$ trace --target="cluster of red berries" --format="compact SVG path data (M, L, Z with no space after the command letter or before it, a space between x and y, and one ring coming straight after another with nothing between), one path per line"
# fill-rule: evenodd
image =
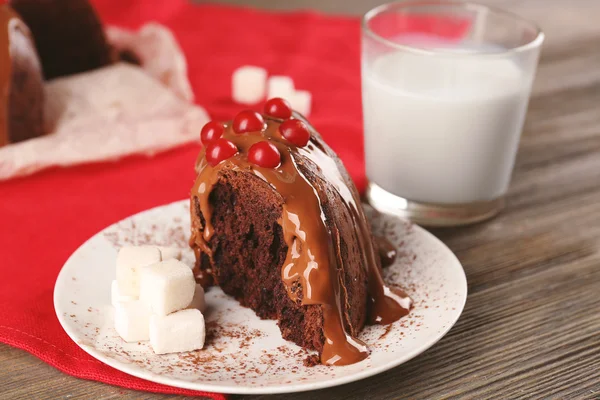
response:
M266 115L284 120L279 127L279 134L289 142L300 147L306 146L310 138L310 134L305 123L297 119L291 119L292 111L290 104L286 100L279 98L273 98L266 102L264 109ZM214 166L238 153L238 150L234 143L222 137L225 128L220 122L210 121L201 129L201 141L206 147L206 158L209 165ZM267 168L275 168L281 164L281 155L277 147L268 141L262 141L252 145L248 152L248 160L256 165ZM259 113L249 110L244 110L236 115L232 122L232 129L237 134L261 131L266 127L263 117Z

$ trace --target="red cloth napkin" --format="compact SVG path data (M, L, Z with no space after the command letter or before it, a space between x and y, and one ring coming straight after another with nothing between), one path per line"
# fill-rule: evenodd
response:
M0 337L0 341L28 351L49 364L71 375L133 389L175 394L200 395L222 400L225 396L168 387L136 378L116 370L92 358L70 340L59 324L54 312L52 294L57 274L70 254L93 234L118 220L145 209L187 197L194 178L193 164L199 150L199 145L189 145L149 158L137 156L114 162L85 165L71 168L50 170L28 177L0 183ZM311 118L342 157L359 183L364 184L361 131L359 18L325 16L312 12L281 14L215 5L192 5L182 0L143 1L123 0L100 0L93 2L105 23L134 29L154 19L172 29L187 57L190 78L198 103L204 106L213 118L230 119L241 108L230 100L232 72L239 66L247 64L265 67L271 74L283 74L293 77L298 88L311 90L314 97L314 106Z
M187 197L194 178L193 163L199 149L199 145L189 145L151 158L136 156L119 161L48 170L33 176L0 183L0 259L2 274L0 281L0 341L25 350L70 375L134 389L173 394L200 395L223 400L222 395L190 391L152 383L124 374L90 357L67 337L55 316L52 297L54 283L60 269L71 253L89 237L112 223L142 210ZM360 23L358 18L326 16L313 12L275 13L214 5L192 5L183 0L142 1L126 0L97 0L93 2L106 23L135 29L147 21L155 20L171 28L188 58L190 78L198 103L204 106L213 118L229 119L241 108L230 100L231 74L237 67L247 64L265 67L270 73L291 76L299 89L311 90L314 99L311 120L341 157L360 189L365 186L360 87Z

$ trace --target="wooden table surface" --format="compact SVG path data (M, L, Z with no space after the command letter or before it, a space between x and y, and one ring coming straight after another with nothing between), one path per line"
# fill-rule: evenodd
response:
M507 199L507 209L494 220L471 227L434 231L456 254L464 265L469 283L469 295L464 313L454 328L436 345L416 359L383 374L355 383L315 392L277 396L278 399L362 399L513 398L600 399L600 22L600 0L535 0L490 0L485 3L498 5L538 22L547 34L512 184ZM23 351L0 344L0 399L109 399L119 397L138 399L184 399L178 396L165 396L125 390L107 385L75 379L56 370ZM334 12L362 14L381 0L292 0L276 2L269 0L227 0L234 3L276 8L315 8ZM235 396L250 399L269 399L273 396Z

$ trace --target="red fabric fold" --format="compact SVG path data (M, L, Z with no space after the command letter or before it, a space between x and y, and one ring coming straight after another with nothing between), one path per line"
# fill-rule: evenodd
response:
M217 399L224 396L174 388L145 381L120 372L92 358L71 341L60 326L54 313L52 296L54 283L62 265L73 251L93 234L112 223L142 210L187 197L194 178L193 164L200 146L189 145L151 158L136 156L122 160L47 171L28 177L0 183L0 244L3 276L0 282L0 341L25 350L64 372L80 378L94 380L133 389L187 395L202 395ZM239 66L248 64L265 67L270 73L292 76L298 88L311 91L314 99L311 121L340 156L360 189L365 186L362 134L360 83L360 22L358 18L327 16L312 12L277 13L216 5L193 5L183 0L140 1L132 0L95 0L95 4L104 22L134 29L153 19L171 28L188 58L189 75L198 103L205 107L213 118L228 120L241 108L230 99L232 72Z

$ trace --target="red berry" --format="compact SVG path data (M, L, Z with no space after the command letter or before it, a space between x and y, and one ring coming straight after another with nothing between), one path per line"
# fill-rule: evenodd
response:
M238 153L238 149L232 142L224 138L220 138L215 141L211 143L206 147L206 151L205 156L207 161L211 166L215 166L221 162L233 156Z
M201 131L201 140L204 145L207 145L214 142L222 136L224 132L224 127L220 122L214 121L210 121L205 124Z
M291 106L288 101L282 98L273 98L268 100L265 104L264 110L265 114L274 117L283 119L287 119L291 117L292 113Z
M305 123L300 120L296 119L288 119L282 123L279 127L279 131L282 136L287 140L292 143L300 147L302 147L306 145L310 139L310 134L308 128Z
M249 132L262 131L264 127L264 121L262 116L258 113L254 111L250 110L244 110L237 114L233 120L232 126L234 131L239 134L245 133Z
M266 141L262 141L256 143L251 146L248 152L248 160L253 163L261 167L270 168L275 168L280 165L281 161L281 156L277 147L270 143Z

